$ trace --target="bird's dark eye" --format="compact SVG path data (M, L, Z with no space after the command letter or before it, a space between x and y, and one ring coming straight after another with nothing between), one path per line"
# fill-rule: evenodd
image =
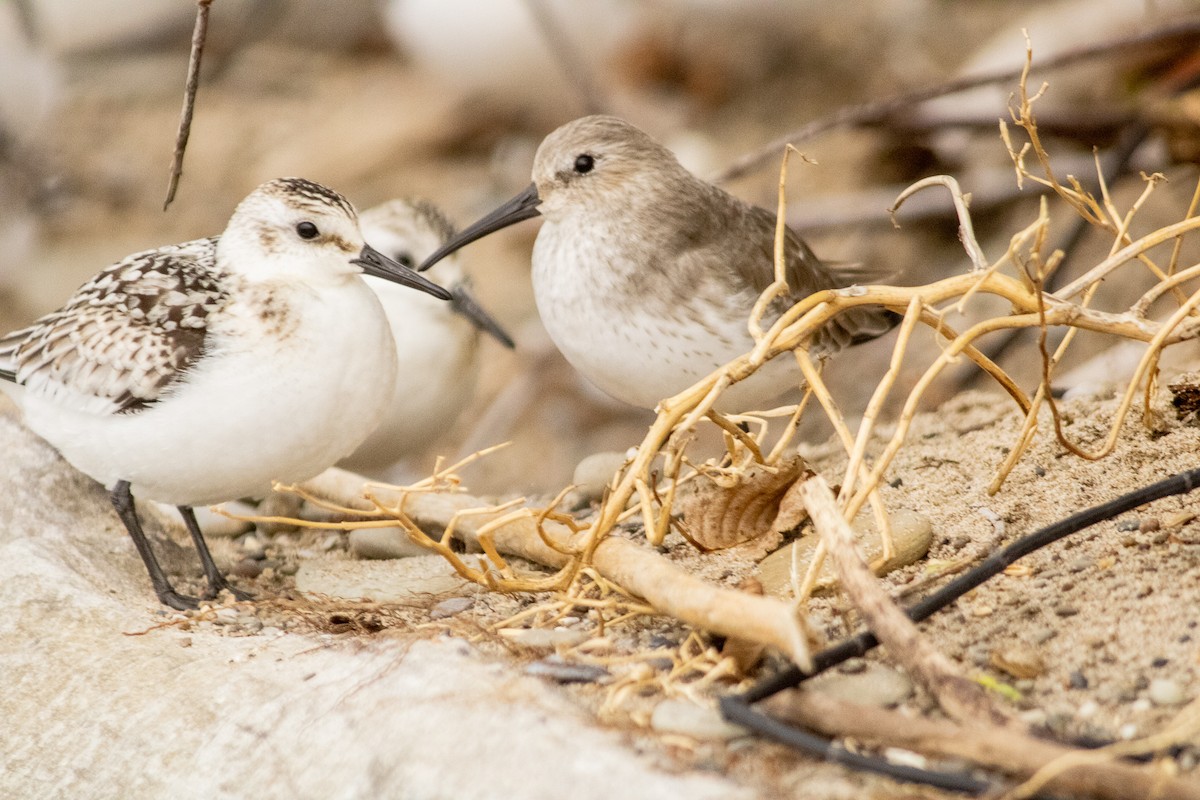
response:
M405 267L410 268L414 268L415 261L411 253L407 251L398 251L394 257L395 261Z
M585 174L589 172L594 168L595 160L593 156L588 154L581 154L575 159L574 166L574 170L579 174Z
M302 221L296 225L295 229L298 236L303 239L308 240L314 239L319 235L319 231L316 225L308 221Z

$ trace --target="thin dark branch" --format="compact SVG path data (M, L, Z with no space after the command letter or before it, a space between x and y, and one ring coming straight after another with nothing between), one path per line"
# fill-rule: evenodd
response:
M207 33L209 10L213 0L197 0L197 15L193 33L183 106L178 130L167 192L163 207L164 212L174 199L182 173L183 160L189 138L198 84L201 59Z
M807 140L834 128L877 124L897 113L908 111L915 105L931 99L988 85L1013 81L1021 78L1023 66L1017 68L964 77L882 100L844 107L827 116L813 121L737 159L734 163L712 179L718 183L734 180L768 164L774 164L785 146ZM1142 34L1127 36L1070 50L1034 63L1033 69L1041 71L1059 68L1089 59L1106 56L1168 40L1200 35L1200 18L1160 27Z
M525 3L541 33L543 39L568 80L578 93L587 114L609 113L609 107L604 94L593 79L592 74L567 34L558 23L550 9L546 7L544 0L526 0Z

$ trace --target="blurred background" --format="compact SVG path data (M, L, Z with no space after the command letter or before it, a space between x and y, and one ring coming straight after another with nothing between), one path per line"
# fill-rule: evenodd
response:
M773 139L851 104L878 100L975 72L1021 67L1028 28L1036 59L1200 17L1198 0L1074 0L1032 3L1009 0L872 0L840 4L791 0L346 0L214 0L191 137L176 202L162 210L182 99L196 5L188 0L0 0L0 322L7 331L57 307L92 273L131 252L220 232L238 200L266 179L298 174L343 191L361 210L398 196L425 196L462 227L527 185L534 151L544 135L570 119L599 110L621 115L669 145L692 171L709 178ZM788 181L789 219L824 259L879 262L902 284L925 283L968 268L945 197L922 196L895 229L885 211L905 184L930 174L950 173L971 193L980 242L993 260L1036 215L1036 187L1019 192L996 123L1017 85L1015 81L907 109L871 126L838 127L798 145L816 164L793 162ZM569 481L577 461L590 453L636 446L653 415L608 400L583 384L558 355L537 322L529 281L529 256L538 223L529 222L480 241L461 254L480 300L516 335L515 353L483 338L480 387L468 410L426 452L403 454L413 475L429 471L436 453L450 456L508 439L514 444L463 474L475 492L553 492ZM1144 188L1139 172L1161 171L1169 178L1135 219L1134 236L1184 218L1195 187L1200 125L1200 35L1192 33L1035 76L1051 85L1036 111L1062 174L1094 177L1093 147L1097 148L1118 207L1126 208ZM890 357L890 336L826 371L848 416L860 411ZM1109 252L1112 238L1073 230L1073 215L1060 203L1050 205L1058 246L1071 246L1064 274L1077 274ZM747 200L775 208L780 151L725 187ZM993 344L1002 363L1032 389L1040 369L1034 341ZM940 385L928 405L980 383L965 369ZM1079 365L1111 342L1082 340L1072 359ZM915 360L897 388L900 397L928 361ZM814 415L805 436L815 441L828 435ZM937 341L918 335L923 353L937 353ZM1194 264L1200 247L1187 246L1182 265ZM1120 288L1132 299L1150 279ZM1004 311L980 302L971 315ZM1097 381L1096 362L1077 384ZM1186 366L1195 351L1179 349L1177 361ZM1116 375L1121 366L1101 366L1100 377Z

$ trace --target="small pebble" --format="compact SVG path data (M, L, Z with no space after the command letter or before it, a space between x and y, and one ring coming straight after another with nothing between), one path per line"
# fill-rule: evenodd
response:
M660 733L669 733L688 736L700 740L728 740L746 735L746 730L723 719L718 710L698 705L684 699L665 699L656 706L651 716L650 725L652 729Z
M578 645L590 637L586 631L559 629L529 628L531 629L503 629L499 631L500 635L513 642L532 649L550 650L560 645L565 646Z
M1139 519L1135 518L1129 520L1125 520L1117 523L1117 530L1123 532L1139 530L1141 523Z
M403 530L397 527L366 528L350 531L348 542L349 552L356 558L367 560L383 560L404 558L429 554L429 551L413 542Z
M993 651L989 655L989 664L1016 679L1029 679L1037 677L1045 671L1045 663L1040 653L1034 648L1019 643Z
M1058 631L1054 628L1047 627L1036 630L1032 635L1033 644L1043 644L1058 636Z
M1034 466L1034 472L1037 477L1044 477L1047 473L1043 467L1039 466Z
M1151 667L1156 668L1160 668L1165 666L1169 663L1169 659L1160 656L1155 658L1151 661Z
M263 571L263 561L248 557L240 560L233 565L229 571L233 575L237 577L250 578L257 578Z
M867 662L861 658L856 657L848 659L838 667L838 671L845 674L856 674L864 672L867 667Z
M1158 531L1161 527L1161 522L1156 518L1149 518L1142 521L1139 526L1139 531L1145 533Z
M1164 678L1158 678L1150 681L1147 693L1148 698L1155 706L1175 706L1183 704L1187 699L1181 686L1175 680Z
M528 665L523 672L529 675L551 679L559 683L595 683L610 677L608 670L602 667L593 665L567 663L555 654L546 658Z
M1081 671L1076 670L1071 672L1069 676L1069 687L1073 689L1087 689L1089 685L1088 679L1086 677Z
M1077 717L1083 719L1093 716L1099 709L1099 704L1093 700L1088 700L1081 704L1077 712Z
M873 663L867 663L863 671L855 674L833 674L812 683L812 689L847 701L873 706L884 707L895 706L907 699L913 692L912 682L906 675L892 668Z
M1092 566L1094 562L1091 558L1084 557L1075 559L1070 562L1067 567L1068 571L1075 573L1082 572Z
M1054 607L1054 613L1061 617L1070 617L1078 614L1079 610L1078 608L1068 604L1059 604Z
M453 597L441 601L432 607L429 614L431 619L441 619L450 617L465 611L474 605L474 599L467 597Z
M626 453L617 451L604 451L587 456L579 462L574 471L573 481L579 493L590 500L597 501L602 498L607 487L616 472L623 467L626 460Z

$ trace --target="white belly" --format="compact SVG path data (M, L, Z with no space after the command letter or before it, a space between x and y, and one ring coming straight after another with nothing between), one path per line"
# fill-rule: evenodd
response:
M578 259L587 255L575 254L575 260L554 249L553 237L547 240L548 224L539 234L534 256L533 286L539 314L552 340L571 364L592 383L610 396L642 408L654 409L661 400L682 392L720 367L751 350L754 344L746 325L754 298L730 297L724 313L693 296L683 295L666 308L660 299L620 296L611 283L617 279L610 264L592 265L596 269L585 269ZM723 411L750 411L773 407L781 394L803 383L791 353L773 359L748 379L726 390L716 408Z
M395 359L391 335L377 300L360 280L297 304L293 311L297 325L283 338L259 329L235 339L210 329L211 348L174 392L140 412L103 416L81 413L26 396L24 404L28 426L61 451L72 464L109 487L118 480L130 480L135 496L171 504L199 505L264 494L274 479L289 482L309 479L351 452L380 421L394 387Z
M356 471L379 471L443 436L472 398L478 374L477 333L470 321L450 309L449 304L391 283L368 278L383 303L397 352L397 367L394 395L378 427L342 465Z

